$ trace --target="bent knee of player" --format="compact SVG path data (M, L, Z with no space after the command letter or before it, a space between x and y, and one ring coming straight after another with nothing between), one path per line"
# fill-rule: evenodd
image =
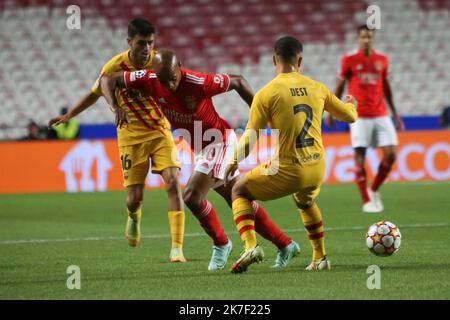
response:
M305 210L311 208L315 202L315 200L306 200L302 199L294 194L293 193L293 198L296 205L300 210Z
M245 198L250 200L254 200L253 197L254 196L251 196L243 180L238 180L233 186L231 194L232 200L233 201L234 201L239 198Z
M390 165L394 164L394 163L396 160L396 152L393 150L389 152L384 156L384 160Z
M195 212L201 209L202 207L202 198L203 198L201 193L192 188L188 187L189 188L186 188L183 194L183 200L187 207L188 206L191 211Z
M166 190L168 194L178 194L179 188L179 179L178 174L172 174L165 178L165 184Z
M143 202L143 195L134 194L130 194L127 198L127 207L130 212L136 212L142 204Z

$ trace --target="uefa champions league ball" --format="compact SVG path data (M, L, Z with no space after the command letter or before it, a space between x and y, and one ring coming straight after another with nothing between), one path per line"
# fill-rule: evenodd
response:
M376 223L370 226L366 234L366 244L369 250L375 255L384 257L389 256L395 253L399 249L401 242L401 234L399 228L394 224L388 221L383 220Z

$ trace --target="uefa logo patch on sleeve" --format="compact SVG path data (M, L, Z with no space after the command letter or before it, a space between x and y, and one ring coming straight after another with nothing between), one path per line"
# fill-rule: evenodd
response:
M144 70L138 70L140 71L136 71L136 78L142 78L144 75L145 77L146 71Z
M146 72L145 70L138 70L140 71L135 71L131 73L130 78L131 81L133 81L137 79L141 78L145 76Z

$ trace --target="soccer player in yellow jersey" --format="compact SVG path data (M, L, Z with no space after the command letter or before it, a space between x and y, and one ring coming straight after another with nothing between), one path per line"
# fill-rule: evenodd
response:
M119 118L126 118L127 123L117 127L118 143L123 175L124 185L127 189L127 209L128 217L126 229L126 237L130 246L137 246L140 242L140 224L144 192L145 181L149 168L149 158L152 158L152 172L160 174L165 182L168 199L168 215L172 240L172 246L170 256L171 262L186 262L181 246L183 246L185 217L180 185L178 180L180 165L178 158L178 152L172 137L169 123L162 113L157 104L152 98L129 92L125 89L118 88L115 92L120 108L116 109L116 125ZM141 19L133 19L128 26L128 42L130 49L112 58L103 68L99 77L89 93L81 99L67 114L49 120L49 126L66 122L71 118L93 105L102 94L99 80L104 75L120 71L132 71L151 68L154 55L154 28L149 21Z
M238 162L244 159L251 151L256 139L251 139L252 135L257 137L258 130L265 129L268 124L279 133L279 143L275 157L269 162L258 166L249 172L234 185L232 192L232 208L236 225L246 248L242 255L230 268L233 273L245 272L251 263L263 261L264 253L261 247L257 244L254 226L254 213L251 206L253 200L272 200L292 194L308 234L313 250L313 259L307 270L331 269L327 258L324 243L322 217L315 200L319 193L325 169L325 156L321 132L322 115L325 109L338 119L347 122L354 122L357 117L354 97L347 96L345 103L340 100L326 88L326 86L299 73L302 57L302 44L294 37L283 37L276 42L273 62L276 68L277 76L256 94L253 100L246 130L240 140L233 159L228 166L225 177L232 175L238 169Z

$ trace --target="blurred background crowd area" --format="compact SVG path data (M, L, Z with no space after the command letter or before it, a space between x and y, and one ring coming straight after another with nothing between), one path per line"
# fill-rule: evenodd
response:
M301 72L324 83L333 91L341 56L356 47L356 27L367 20L367 6L377 4L381 10L381 29L375 33L375 46L377 50L385 52L390 59L391 83L398 111L402 116L416 118L410 123L432 123L436 128L449 126L450 83L450 0L380 0L376 1L352 0L333 1L329 0L240 0L120 0L81 1L63 0L0 0L0 100L2 104L0 116L0 140L26 138L39 127L38 139L92 137L83 133L107 123L110 133L113 116L102 98L93 107L78 116L75 122L61 134L43 129L48 120L71 106L81 97L88 92L98 76L103 65L112 57L128 48L126 40L128 21L135 17L145 17L156 26L156 48L170 48L176 51L185 67L199 71L242 74L256 91L273 78L272 54L274 41L283 35L296 35L304 44L304 57ZM235 127L244 126L248 116L248 108L235 92L215 97L217 111ZM81 29L69 30L66 25L68 6L76 4L81 8Z

